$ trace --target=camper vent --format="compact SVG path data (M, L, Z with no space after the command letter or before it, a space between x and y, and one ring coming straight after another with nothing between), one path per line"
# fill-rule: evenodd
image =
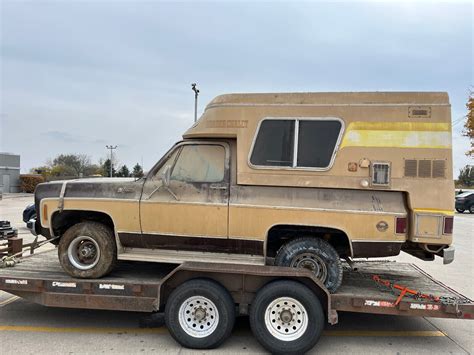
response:
M431 173L432 161L430 160L420 160L418 166L418 177L425 178L429 178L431 177Z
M405 177L417 177L417 160L405 160Z
M430 118L431 116L431 107L409 107L408 114L409 117L412 118Z
M371 173L372 177L372 185L375 186L389 186L390 184L390 163L382 162L374 162L372 165L372 169Z
M445 176L445 160L434 160L433 162L432 177L435 178L444 178Z
M444 178L445 176L446 164L445 160L405 160L404 175L406 177L435 178Z

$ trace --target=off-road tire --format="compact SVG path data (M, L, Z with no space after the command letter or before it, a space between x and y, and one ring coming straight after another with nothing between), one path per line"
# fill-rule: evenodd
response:
M342 282L343 272L342 264L339 256L337 252L329 243L322 239L310 237L305 237L292 240L282 246L277 253L275 260L275 265L291 267L293 262L300 256L304 254L313 254L315 258L318 258L323 261L327 269L327 276L325 280L321 280L329 291L333 293L338 289Z
M273 354L302 354L312 349L318 341L324 328L325 322L325 314L318 298L309 288L299 282L287 280L271 282L259 290L251 305L249 315L251 329L255 337L264 348ZM296 339L287 341L275 337L270 330L271 328L269 321L273 321L273 319L266 321L266 316L273 317L270 314L266 315L266 312L271 312L270 306L275 300L290 298L297 300L304 307L307 318L307 326L303 333Z
M456 208L456 210L457 212L462 214L462 212L463 214L465 210L464 209L460 209Z
M70 275L76 278L99 278L108 274L115 266L117 259L117 249L115 239L112 232L109 227L97 222L88 221L79 223L72 226L68 229L60 239L59 243L58 252L59 260L64 270ZM86 270L80 270L73 265L68 255L68 249L71 243L77 238L82 236L90 237L96 242L100 250L100 256L98 262L93 268Z
M211 280L205 279L193 279L182 284L172 292L167 301L165 309L165 319L166 325L171 335L178 343L187 348L198 349L210 349L215 348L222 344L231 334L235 321L235 304L233 299L229 292L221 285ZM196 337L189 334L183 327L180 322L180 309L183 304L189 304L188 300L195 296L207 298L216 306L218 320L216 328L208 335L201 337Z

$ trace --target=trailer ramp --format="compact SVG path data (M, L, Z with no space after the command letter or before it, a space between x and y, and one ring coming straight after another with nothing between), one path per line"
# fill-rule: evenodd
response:
M414 264L389 261L368 261L366 262L355 262L353 270L347 268L344 273L342 284L337 293L332 295L332 308L338 311L344 311L379 314L449 318L474 319L474 302L470 299L434 278ZM374 276L387 281L392 285L402 286L418 292L418 295L407 295L400 297L401 290L381 285L374 280ZM432 299L423 299L421 295L432 296Z

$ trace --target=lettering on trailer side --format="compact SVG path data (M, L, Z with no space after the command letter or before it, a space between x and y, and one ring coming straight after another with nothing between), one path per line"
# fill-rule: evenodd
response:
M53 287L70 288L76 288L77 286L75 282L61 282L53 281L52 284Z
M440 309L440 305L429 304L411 303L410 305L410 309L421 310L423 310L436 311Z
M123 290L125 289L125 285L107 284L99 284L99 289L114 290Z
M10 279L5 279L5 284L13 284L22 285L26 285L28 284L28 280L24 280Z
M366 306L377 307L381 307L394 308L395 306L395 304L393 302L385 301L365 300L364 305Z

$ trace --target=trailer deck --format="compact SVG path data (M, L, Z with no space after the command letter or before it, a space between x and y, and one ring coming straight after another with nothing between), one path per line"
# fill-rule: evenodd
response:
M119 310L148 312L161 311L164 295L170 293L163 286L168 280L170 289L179 283L186 273L192 272L211 277L226 284L237 303L247 305L251 303L254 291L264 283L277 278L303 278L305 283L315 283L317 287L321 287L308 271L266 266L247 266L224 264L184 263L179 265L136 262L121 262L109 276L97 280L83 279L73 279L63 271L58 261L55 249L23 260L13 268L0 269L0 289L39 304L55 307ZM331 324L337 323L337 311L345 311L381 314L474 319L474 302L466 297L435 279L413 264L390 262L355 262L355 268L346 267L344 271L343 284L335 294L326 293L327 300L328 320ZM417 299L406 296L397 304L397 300L400 292L378 285L373 279L373 275L377 275L381 278L423 293L439 297L438 301ZM245 312L245 306L240 310Z

